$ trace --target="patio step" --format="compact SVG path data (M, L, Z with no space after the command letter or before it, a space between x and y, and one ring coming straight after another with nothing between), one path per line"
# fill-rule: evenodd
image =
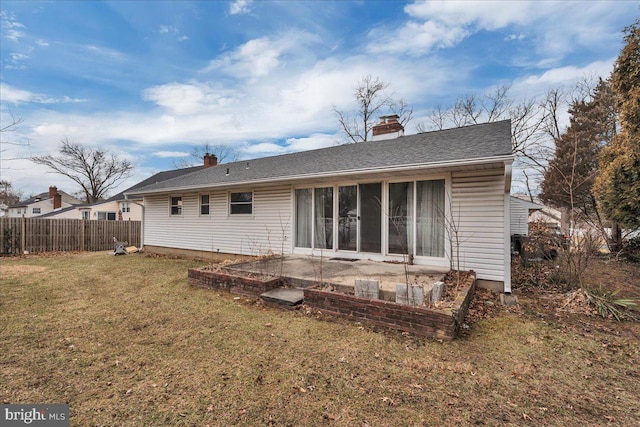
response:
M297 308L302 302L304 298L304 293L302 289L284 288L277 288L259 295L268 305L279 306L283 308Z

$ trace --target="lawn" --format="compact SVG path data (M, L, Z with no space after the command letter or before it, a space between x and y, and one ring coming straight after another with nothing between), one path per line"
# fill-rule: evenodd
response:
M502 312L472 324L467 334L452 343L418 339L409 335L375 330L349 322L329 319L317 313L281 311L263 307L258 301L188 286L186 269L200 264L192 260L149 257L142 254L115 257L100 253L0 259L0 398L3 403L70 403L72 426L208 426L247 425L301 426L496 425L638 425L640 421L640 324L627 322L619 324L607 320L608 328L581 328L533 313ZM585 324L601 323L598 319L585 318Z

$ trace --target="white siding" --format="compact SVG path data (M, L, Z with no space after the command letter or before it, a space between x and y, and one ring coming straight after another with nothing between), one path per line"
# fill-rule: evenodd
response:
M490 171L466 172L452 173L452 188L451 217L458 230L460 250L459 262L462 269L472 269L476 272L479 279L501 281L505 281L505 256L511 256L505 253L505 180L503 168ZM456 253L454 245L452 256L455 263Z
M270 252L287 254L291 252L291 188L287 186L271 189L258 189L253 192L253 215L228 215L228 199L226 191L215 191L210 193L210 215L204 216L199 215L199 193L172 193L171 196L182 196L182 216L173 216L169 214L169 196L165 195L161 196L145 197L144 244L147 245L250 255L262 255ZM239 191L251 191L248 188Z
M528 236L528 220L529 210L527 206L518 199L514 197L515 198L511 198L510 211L511 223L511 234L518 234Z

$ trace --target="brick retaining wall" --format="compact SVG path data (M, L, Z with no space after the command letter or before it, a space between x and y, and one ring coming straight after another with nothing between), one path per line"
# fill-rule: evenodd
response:
M258 296L266 292L281 286L283 282L278 278L273 278L265 280L261 279L229 274L223 272L198 269L188 269L188 278L189 284L200 287L223 291L250 296Z
M308 288L304 289L304 303L323 312L377 326L409 332L421 336L448 340L452 340L456 337L458 330L464 319L475 289L475 279L472 284L462 288L452 307L440 310L414 306L397 304L393 302L363 298L352 295Z

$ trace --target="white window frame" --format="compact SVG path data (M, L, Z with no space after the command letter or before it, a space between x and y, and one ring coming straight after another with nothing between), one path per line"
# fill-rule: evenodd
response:
M228 194L228 214L231 216L254 216L254 191L229 191ZM251 202L232 202L232 194L239 194L241 193L247 193L251 194ZM251 213L232 213L232 206L238 206L241 205L251 205Z
M37 215L41 214L41 208L39 207L33 207L32 210L32 214L39 214Z
M169 215L173 217L182 216L184 211L183 198L182 196L169 196ZM175 205L173 203L174 199L179 199ZM175 213L174 214L174 209L175 208L179 211Z
M88 210L85 210L81 211L81 216L82 220L90 220L90 213L92 213Z
M130 203L128 202L120 202L120 211L123 213L130 213Z
M211 214L211 195L207 193L202 193L198 195L199 215L202 216L210 216ZM205 195L207 198L207 202L206 204L202 202L202 199ZM205 205L207 208L208 213L203 213L202 210Z
M97 219L100 220L109 220L109 221L113 220L113 221L117 220L117 213L112 211L98 211L97 214ZM109 219L109 215L112 214L114 218L113 219ZM101 215L105 216L101 219Z

